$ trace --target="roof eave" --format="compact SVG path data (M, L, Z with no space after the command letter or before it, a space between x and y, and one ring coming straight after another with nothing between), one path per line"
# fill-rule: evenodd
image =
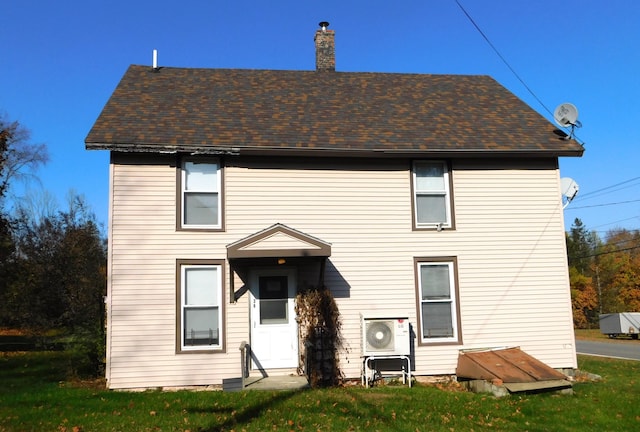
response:
M487 158L504 157L515 158L538 157L581 157L585 149L580 146L575 149L512 149L508 150L500 149L427 149L423 150L409 149L348 149L314 148L262 147L234 147L183 145L136 144L106 143L93 143L87 142L85 147L89 150L106 150L125 153L145 153L168 154L181 153L210 155L275 156L351 157L378 158L407 158L426 157L449 158L470 157Z

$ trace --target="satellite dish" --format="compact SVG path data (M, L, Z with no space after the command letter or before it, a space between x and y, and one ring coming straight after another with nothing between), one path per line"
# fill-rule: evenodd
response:
M570 103L563 103L556 108L554 112L554 118L557 124L562 127L577 126L578 110L574 105Z
M573 135L575 126L579 128L583 125L577 120L578 116L578 110L573 104L569 103L563 103L556 108L554 112L554 119L557 124L564 128L571 127L571 133L563 139L571 139Z
M579 190L579 185L572 179L567 177L565 178L561 178L561 190L563 206L563 209L567 207L570 202L574 199L577 194Z

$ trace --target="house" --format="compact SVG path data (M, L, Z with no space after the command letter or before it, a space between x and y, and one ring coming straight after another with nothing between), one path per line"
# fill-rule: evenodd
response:
M339 354L341 372L349 379L362 374L362 315L406 317L411 327L411 369L414 376L454 374L459 353L468 349L517 346L554 368L576 368L576 360L560 187L558 157L581 157L583 148L490 77L386 73L344 73L335 70L335 33L324 26L315 33L316 71L212 69L130 66L86 137L86 149L110 151L109 252L107 310L107 383L113 389L215 385L241 374L239 346L246 341L251 349L251 369L273 375L297 372L304 350L299 341L294 298L298 291L323 283L331 291L341 314L343 344Z

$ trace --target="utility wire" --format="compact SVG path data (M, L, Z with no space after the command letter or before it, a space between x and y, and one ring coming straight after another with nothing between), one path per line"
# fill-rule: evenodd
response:
M635 186L633 182L640 180L640 177L636 177L593 191L583 195L578 195L572 202L584 201L624 189ZM575 210L589 208L600 207L639 202L640 200L626 200L628 201L623 201L611 203L598 204L581 206L577 206L573 205L565 209L565 211L570 210ZM595 226L592 230L596 228L614 224L619 222L623 222L640 218L640 215Z
M496 54L526 89L546 111L551 117L554 117L553 113L526 83L494 45L471 16L462 5L459 0L455 0L456 3L468 19L493 50ZM571 135L584 147L584 144L580 142L577 136L576 136L572 127ZM566 126L565 129L569 129Z
M458 0L455 0L457 4L466 16L476 29L482 36L489 45L498 56L514 75L528 91L540 104L552 117L553 114L546 106L542 101L525 82L498 50L479 26L475 21L465 9Z
M614 188L639 180L640 180L640 177L636 177L629 179L610 186L609 186L593 191L587 193L582 195L578 195L575 200L584 200L586 196L587 197L591 197L596 194L607 191Z
M636 246L632 247L620 249L619 249L612 251L601 252L583 256L579 257L572 257L570 258L574 260L581 259L595 257L604 255L622 252L624 252L640 248L640 246Z
M569 207L565 210L574 210L587 208L602 207L616 205L640 202L640 199L636 200L632 200L624 201L609 203L598 204L582 206L575 206Z
M631 217L615 221L603 224L598 225L592 228L596 228L608 225L611 225L616 223L623 222L635 219L639 218L637 217L639 216L635 216Z

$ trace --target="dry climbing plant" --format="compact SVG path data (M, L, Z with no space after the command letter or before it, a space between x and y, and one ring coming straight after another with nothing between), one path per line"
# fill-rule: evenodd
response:
M339 313L336 303L329 289L324 287L320 288L307 290L298 294L296 298L296 312L302 340L306 348L305 359L306 370L311 387L325 387L338 385L342 379L342 374L339 368L338 359L338 351L341 346L341 325Z

